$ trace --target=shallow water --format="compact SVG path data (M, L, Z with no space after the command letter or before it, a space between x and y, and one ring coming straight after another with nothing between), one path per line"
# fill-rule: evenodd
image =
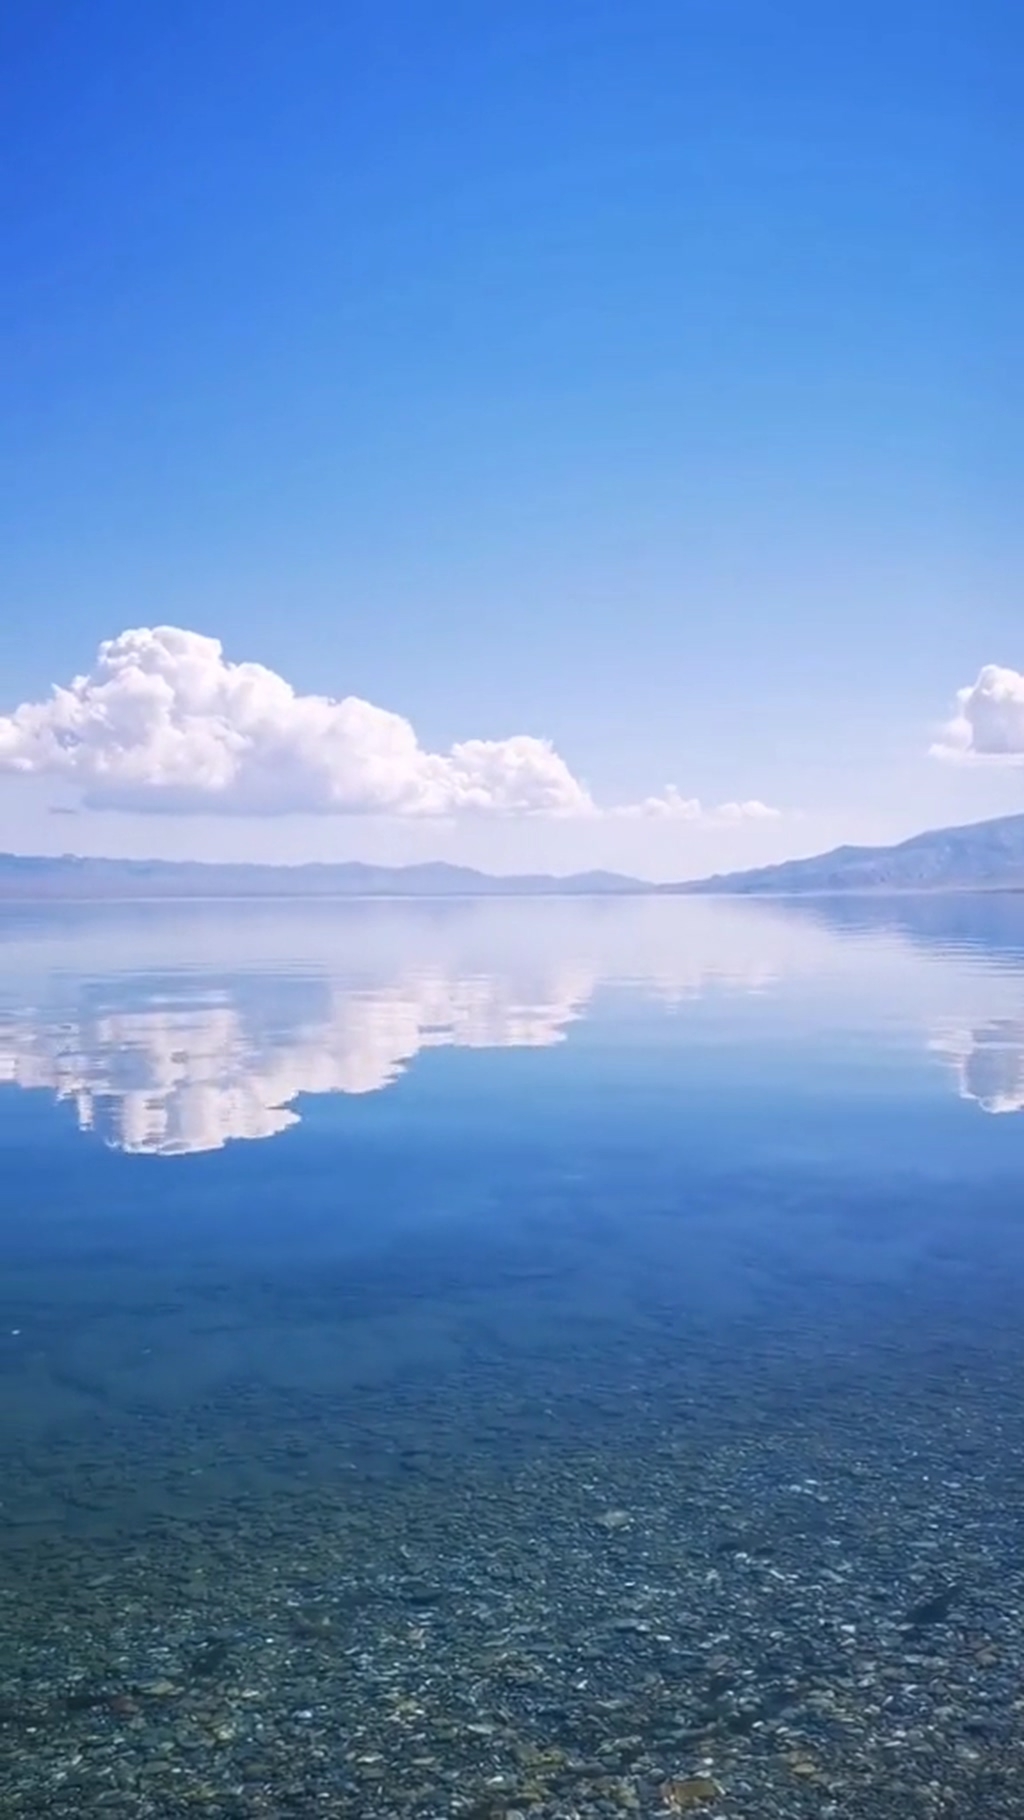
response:
M1009 896L790 906L664 901L9 909L0 923L2 1598L0 1602L0 1810L4 1815L556 1817L620 1814L992 1816L1024 1814L1021 1463L1024 1456L1024 901Z

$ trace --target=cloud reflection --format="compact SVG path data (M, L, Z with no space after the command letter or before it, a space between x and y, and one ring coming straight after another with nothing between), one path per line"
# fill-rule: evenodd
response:
M298 1122L302 1095L365 1095L387 1089L424 1051L441 1048L544 1048L560 1042L607 987L681 1009L714 990L762 995L795 969L813 968L813 947L803 929L698 905L681 918L676 905L642 901L624 906L469 906L433 911L382 907L231 914L180 910L28 921L0 945L0 1083L50 1092L74 1110L79 1127L121 1151L167 1156L217 1150L232 1141L269 1139Z
M974 1103L987 1113L997 1115L1024 1111L1024 1019L998 1018L972 1031L954 1030L943 1033L934 1043L934 1049L952 1064L961 1098Z
M529 991L495 978L452 980L428 976L369 991L332 982L305 982L301 992L277 991L277 1003L266 1009L251 990L220 988L209 1002L184 996L185 1001L86 1007L54 1017L16 1016L0 1020L0 1082L49 1090L74 1105L80 1130L94 1131L113 1147L130 1152L172 1155L218 1149L232 1140L270 1138L298 1121L291 1104L303 1094L369 1094L385 1088L425 1049L449 1046L476 1048L544 1047L559 1041L591 995L594 982L584 971L570 971Z

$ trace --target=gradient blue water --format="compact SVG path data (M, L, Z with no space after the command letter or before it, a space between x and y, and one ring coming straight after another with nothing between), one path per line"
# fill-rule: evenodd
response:
M579 1638L593 1619L575 1573L593 1539L592 1513L626 1501L629 1523L669 1539L681 1523L701 1570L676 1589L695 1623L731 1534L752 1522L793 1556L782 1614L715 1590L714 1624L735 1637L796 1636L803 1659L836 1573L794 1511L794 1492L825 1485L851 1575L891 1628L859 1667L864 1687L902 1609L937 1584L958 1588L962 1646L1019 1628L1024 1249L1024 906L1013 897L778 906L676 902L66 908L8 910L0 927L1 1408L4 1548L55 1610L84 1582L105 1597L111 1547L128 1549L151 1590L140 1638L199 1624L177 1558L230 1547L237 1606L216 1617L243 1648L273 1628L259 1586L302 1578L334 1511L363 1512L357 1583L384 1584L411 1547L443 1574L450 1544L426 1541L476 1499L490 1560L522 1565L546 1548L546 1598ZM92 1609L78 1644L48 1614L18 1686L87 1673L107 1621ZM434 1660L456 1678L465 1613ZM864 1722L855 1762L893 1747ZM382 1813L364 1792L323 1811ZM616 1595L615 1562L600 1557L601 1602ZM819 1811L790 1778L787 1813ZM937 1712L952 1711L962 1679L933 1693ZM688 1504L664 1462L686 1457ZM959 1774L980 1775L965 1733ZM623 1595L642 1570L622 1556ZM47 1798L70 1772L58 1753ZM472 1571L463 1536L453 1574ZM853 1594L849 1635L867 1621Z
M780 909L679 903L185 908L23 911L5 916L0 961L4 1416L46 1483L48 1441L85 1425L101 1448L104 1429L157 1412L171 1443L174 1419L227 1385L338 1397L340 1446L352 1392L411 1373L457 1378L461 1356L521 1362L524 1401L544 1395L546 1372L570 1393L573 1351L608 1333L642 1348L649 1304L672 1313L683 1372L706 1337L790 1335L795 1354L918 1313L924 1351L943 1320L978 1343L1018 1294L1024 1257L1020 1200L1024 1139L1024 911L1008 899ZM165 1493L157 1459L139 1505ZM468 1448L481 1413L466 1410ZM125 1522L117 1506L91 1519ZM900 1340L914 1368L913 1330ZM251 1446L259 1468L258 1403ZM63 1516L59 1484L49 1522Z

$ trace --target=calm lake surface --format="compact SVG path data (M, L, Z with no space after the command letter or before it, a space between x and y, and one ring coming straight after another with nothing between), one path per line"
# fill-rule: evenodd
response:
M5 1816L321 1816L565 1820L622 1813L965 1820L1024 1815L1024 898L993 897L780 905L671 901L6 908L0 921L0 1535L0 1811Z

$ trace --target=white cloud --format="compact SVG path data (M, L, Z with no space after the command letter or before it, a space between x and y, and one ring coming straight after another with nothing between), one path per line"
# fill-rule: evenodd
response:
M956 716L942 729L940 738L931 750L937 756L967 759L974 758L1007 764L1024 763L1024 674L1002 666L990 664L983 667L975 683L958 691Z
M425 817L471 814L592 818L605 813L548 740L522 734L500 740L468 739L439 754L423 749L409 720L358 698L298 694L284 678L260 664L228 662L218 639L167 626L129 630L100 646L94 669L39 702L25 702L0 720L0 772L61 778L78 788L87 806L104 809L273 815L294 812ZM607 813L712 822L760 819L776 813L759 802L733 803L706 810L671 787L663 794Z
M738 802L726 802L710 812L710 818L717 822L728 825L743 821L770 821L780 819L781 811L764 803L757 798Z
M592 800L548 741L522 736L498 741L468 740L442 755L423 750L409 721L351 695L341 700L296 693L285 679L260 664L228 662L218 640L175 627L137 628L101 645L93 672L53 691L48 701L23 704L0 722L0 769L66 778L81 786L87 804L106 808L275 814L289 811L428 815L477 810L524 814L587 814Z
M682 821L718 825L732 825L745 820L760 821L777 819L781 812L756 799L740 802L727 802L712 808L705 808L698 798L684 798L674 786L667 786L663 793L610 811L612 815L631 819L644 818Z

